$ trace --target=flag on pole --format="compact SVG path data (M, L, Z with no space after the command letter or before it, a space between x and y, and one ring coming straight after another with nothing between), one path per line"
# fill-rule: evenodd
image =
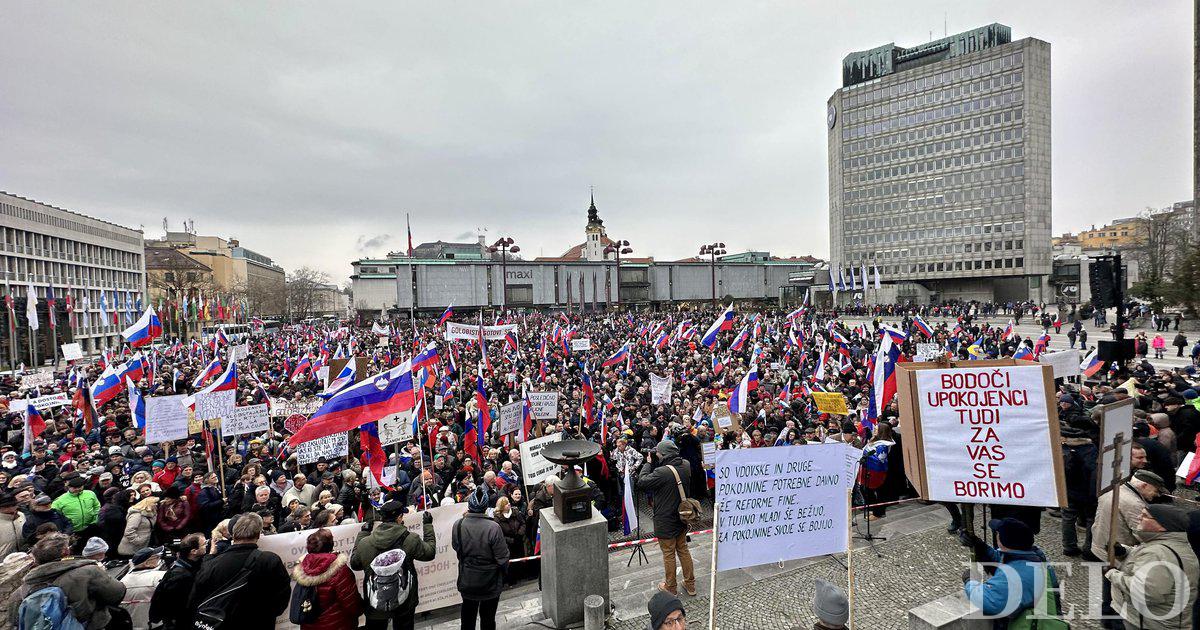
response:
M163 330L160 319L153 308L148 308L138 320L131 326L120 333L132 347L139 347L147 345L162 335Z
M731 413L745 413L748 406L749 394L757 389L758 385L757 365L752 364L746 374L738 385L731 394L728 402L728 406Z
M639 528L638 516L633 491L633 483L631 477L631 473L632 465L625 465L624 479L623 516L622 521L624 534L629 535Z
M31 282L27 286L26 299L27 297L26 312L26 317L28 322L28 326L31 331L36 331L40 328L37 313L37 295L36 290Z
M130 411L137 429L144 435L146 426L146 408L144 399L133 380L126 376L125 383L129 400Z

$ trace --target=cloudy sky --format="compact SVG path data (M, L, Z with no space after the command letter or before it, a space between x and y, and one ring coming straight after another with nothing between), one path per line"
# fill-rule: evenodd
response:
M677 2L335 3L325 2L82 3L6 1L0 28L0 189L146 230L147 238L161 235L164 217L175 230L190 217L200 233L234 236L291 270L307 263L345 282L351 260L404 247L405 213L411 213L414 241L472 239L477 229L513 237L529 255L557 255L582 239L589 185L611 236L631 240L637 255L676 258L693 255L700 243L721 239L734 251L762 248L781 255L828 253L825 101L839 85L843 55L893 41L904 46L994 21L1012 26L1014 38L1035 37L1052 42L1054 231L1074 230L1191 196L1192 3L1184 0L1114 2Z

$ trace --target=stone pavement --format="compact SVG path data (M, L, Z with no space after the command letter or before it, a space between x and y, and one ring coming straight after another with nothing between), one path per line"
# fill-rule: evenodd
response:
M961 589L961 572L969 555L945 529L949 517L941 506L912 503L891 508L885 518L872 524L873 533L888 538L872 547L857 538L853 555L856 578L854 611L857 627L874 629L907 628L907 610ZM814 579L822 578L846 588L845 554L723 572L718 583L718 627L724 630L756 630L764 628L810 628L815 620L810 610ZM626 566L631 551L619 550L610 553L611 599L616 608L608 627L617 630L641 630L647 626L646 604L661 576L661 557L655 544L644 547L650 564ZM1071 570L1057 569L1064 589L1063 607L1079 618L1093 601L1088 597L1088 578L1099 580L1098 566L1089 577L1088 564L1061 555L1061 521L1046 512L1037 541L1053 562L1066 562ZM541 615L537 580L528 580L505 591L500 604L498 628L530 630L550 627ZM683 597L691 629L707 628L711 535L693 536L692 551L696 567L698 597ZM418 619L417 628L432 630L458 629L458 608L448 608ZM1098 621L1073 618L1070 627L1079 629L1100 628ZM977 515L976 533L982 528L982 514Z

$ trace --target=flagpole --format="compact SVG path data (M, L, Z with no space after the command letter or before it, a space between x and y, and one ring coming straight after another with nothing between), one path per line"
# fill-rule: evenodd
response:
M717 630L716 613L716 608L717 594L716 590L717 576L717 561L719 542L719 501L714 501L713 510L713 524L712 547L710 571L710 582L709 595L710 599L709 608L709 630Z
M59 358L57 334L57 326L54 320L54 309L50 304L49 295L48 298L48 317L52 339L53 365L57 369L59 362ZM50 290L52 295L52 287Z
M15 373L16 363L16 337L17 329L15 319L15 307L10 306L8 309L9 331L9 357L10 371ZM6 302L11 305L13 301L11 286L6 277L5 284Z

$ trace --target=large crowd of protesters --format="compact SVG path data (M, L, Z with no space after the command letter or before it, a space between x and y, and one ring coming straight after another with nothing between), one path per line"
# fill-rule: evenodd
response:
M580 470L612 532L620 529L626 473L654 517L643 535L655 535L665 557L664 597L695 593L695 578L672 472L680 472L688 497L711 500L703 450L843 442L862 449L873 478L864 478L855 497L872 519L886 517L888 503L914 495L903 473L897 403L889 400L872 423L864 422L871 390L870 365L885 326L903 336L901 360L913 360L920 344L937 344L945 357L964 361L1091 347L1112 328L1093 314L1035 304L954 303L933 306L889 305L837 309L742 307L711 349L700 338L721 309L702 307L655 311L490 314L488 324L515 324L512 338L494 341L446 340L438 320L296 324L227 340L160 337L151 346L114 348L93 359L59 364L50 385L24 389L17 373L0 378L0 536L0 607L6 621L21 624L38 615L71 615L87 628L111 628L274 627L276 616L289 615L304 628L354 628L363 614L368 628L413 628L417 576L411 563L433 560L437 546L427 508L454 503L468 505L452 546L461 563L462 627L492 628L505 584L536 577L536 563L511 561L538 555L538 512L551 506L557 478L526 485L516 435L499 435L499 408L534 390L560 393L556 419L536 421L530 438L554 434L601 443L601 454ZM1079 383L1058 381L1059 418L1069 504L1061 510L1063 553L1103 562L1112 538L1123 556L1108 567L1104 599L1130 624L1139 624L1129 600L1131 574L1151 559L1174 564L1192 580L1185 610L1168 627L1191 627L1199 568L1193 541L1200 541L1200 516L1175 499L1177 468L1200 434L1200 389L1195 368L1157 369L1147 355L1163 356L1162 317L1150 313L1155 339L1137 333L1137 358L1125 367L1110 364ZM369 375L388 371L432 345L440 354L424 392L419 434L412 442L387 446L386 479L373 472L358 431L350 431L348 455L299 464L278 408L319 398L327 386L321 368L341 357L363 357ZM144 397L194 393L215 376L200 376L215 358L225 364L230 347L244 345L247 356L238 356L237 403L270 405L272 430L229 438L208 430L168 443L146 443L123 392L98 408L86 391L104 372L144 359L135 383ZM1099 445L1098 407L1129 398L1135 401L1133 476L1120 487L1120 518L1114 531L1095 481ZM981 555L1021 563L1042 554L1031 542L1043 523L1041 508L995 508L999 548L987 547L951 504L951 530ZM306 531L307 556L289 570L278 556L257 548L262 535ZM745 412L722 430L730 394L753 365L759 377ZM819 412L809 393L817 390L844 393L851 413L839 417ZM362 524L352 554L335 553L331 526ZM46 427L33 431L25 401L57 392L68 401L37 409ZM677 599L654 599L650 617L675 625L684 613ZM477 441L477 375L489 402L490 430ZM966 585L983 602L1014 586L995 578ZM651 375L671 379L669 403L652 405ZM1007 324L1038 322L1044 335L1024 338ZM403 517L425 511L421 535L409 532ZM624 346L629 356L605 368L601 363ZM575 339L590 339L589 352L571 351ZM836 614L819 627L839 628ZM360 588L351 570L367 575Z

